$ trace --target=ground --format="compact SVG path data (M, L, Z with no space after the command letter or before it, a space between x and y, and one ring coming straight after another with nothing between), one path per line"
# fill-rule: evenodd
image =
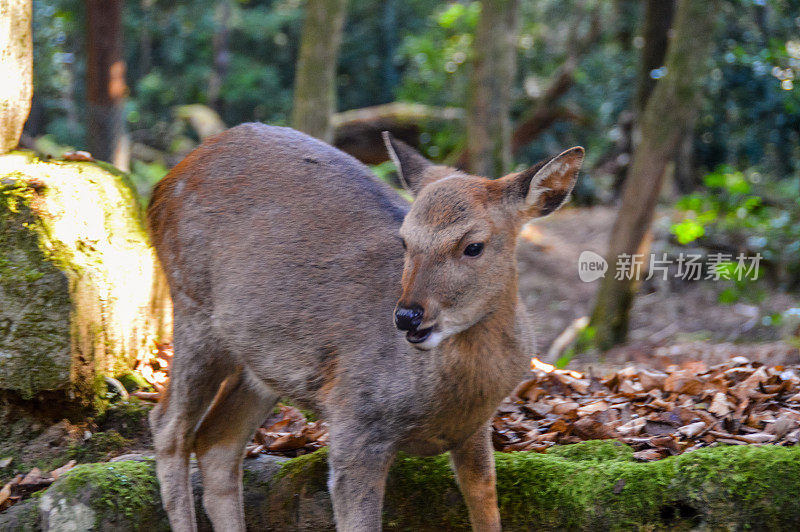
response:
M783 329L764 325L761 318L800 306L800 297L776 291L760 284L734 304L719 303L719 293L731 286L731 282L667 282L651 280L645 283L635 301L631 316L629 345L606 355L603 366L618 367L631 359L662 366L665 360L653 360L652 347L680 346L662 349L660 353L672 359L701 359L710 364L726 361L734 351L723 344L736 343L735 353L775 364L800 362L797 347L780 341ZM564 209L536 222L524 230L519 246L520 294L534 321L540 353L575 319L590 314L599 281L584 283L578 277L578 259L582 251L589 250L604 256L616 210L606 207ZM669 212L659 212L654 225L654 253L692 251L671 243L668 229L671 221ZM576 360L573 367L583 370L586 364L597 366L597 359ZM747 346L742 342L769 342Z

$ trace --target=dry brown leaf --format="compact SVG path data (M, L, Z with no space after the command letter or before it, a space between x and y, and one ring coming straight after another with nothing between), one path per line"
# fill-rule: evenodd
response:
M731 411L731 409L726 395L720 392L715 394L711 404L708 408L708 412L712 413L720 417L724 417L728 415Z

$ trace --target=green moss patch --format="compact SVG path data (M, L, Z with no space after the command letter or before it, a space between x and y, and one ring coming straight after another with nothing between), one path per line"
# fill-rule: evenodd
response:
M767 446L724 446L704 449L651 463L635 462L630 447L614 441L591 441L573 445L556 447L546 454L528 452L496 453L499 501L505 530L561 529L570 530L660 530L691 529L696 527L781 530L793 528L800 519L800 505L796 495L800 489L800 448ZM391 469L384 508L384 527L388 530L469 530L466 508L459 493L446 456L424 458L400 455ZM319 452L289 461L279 475L292 477L292 485L299 486L303 477L307 484L323 490L327 472L324 453Z
M165 529L165 517L161 508L158 485L155 475L153 460L138 462L122 462L102 464L90 464L78 466L69 472L52 488L45 495L55 502L63 498L85 504L95 512L97 529L133 530L158 529Z
M740 446L708 448L651 463L634 462L629 449L615 442L586 442L554 449L548 454L525 452L496 454L499 500L504 530L689 530L693 529L758 530L794 530L800 518L797 494L800 490L800 447ZM40 500L49 508L66 507L73 503L87 505L96 514L97 528L118 530L165 529L166 519L160 504L152 461L84 465L77 467L54 484ZM290 460L267 481L262 467L244 475L247 522L250 529L329 530L334 529L327 490L327 451L322 451ZM384 507L385 530L470 530L466 508L458 491L446 455L425 458L400 455L390 471ZM245 468L254 468L258 462L253 460Z

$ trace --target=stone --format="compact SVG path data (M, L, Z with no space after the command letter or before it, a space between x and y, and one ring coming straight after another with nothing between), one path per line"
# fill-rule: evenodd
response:
M125 175L105 163L69 161L44 161L27 152L14 152L0 156L0 390L11 390L26 400L45 392L57 392L76 404L91 405L107 388L103 377L130 372L136 360L154 347L154 342L171 337L171 308L166 283L146 234L139 202Z

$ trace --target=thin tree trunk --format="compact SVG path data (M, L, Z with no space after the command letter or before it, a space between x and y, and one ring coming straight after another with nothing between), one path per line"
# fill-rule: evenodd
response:
M108 161L123 170L128 171L130 155L130 142L126 133L124 113L124 104L127 93L127 87L125 79L126 67L123 56L122 35L122 0L85 0L87 19L87 63L86 67L88 107L88 146L94 157L98 159Z
M636 83L636 90L632 105L632 121L626 123L627 117L622 116L619 126L622 133L620 145L621 153L632 153L634 146L634 139L638 138L639 126L639 121L657 80L653 75L653 71L663 66L668 45L668 38L674 17L675 5L675 0L645 0L643 22L641 30L643 45L641 51ZM613 189L617 198L622 188L629 169L628 164L622 164L615 173Z
M25 123L30 113L33 90L33 52L31 26L32 10L32 0L0 0L0 69L5 77L0 84L0 153L5 153L17 147Z
M638 284L637 279L616 278L618 260L625 255L645 254L650 250L646 237L649 231L666 166L676 152L685 124L692 122L696 111L700 84L706 72L706 66L711 44L716 1L696 0L679 0L674 34L669 45L666 62L666 75L658 81L646 106L641 121L641 141L636 149L623 192L622 204L613 228L607 258L610 268L601 282L591 320L597 346L604 350L625 340L627 335L629 313Z
M672 24L675 5L675 0L646 0L642 36L644 40L637 79L637 91L634 100L634 110L639 116L644 108L657 80L651 76L652 71L663 66L668 44L668 35Z
M469 157L469 171L476 174L492 177L504 176L511 168L512 161L511 146L511 127L509 113L512 88L516 72L516 46L518 23L519 0L484 0L474 42L471 87L467 116L467 149Z
M152 66L152 54L153 48L152 25L155 21L153 19L153 4L154 0L140 0L140 7L142 14L142 19L139 31L139 47L138 70L138 77L141 78L148 74Z
M305 21L303 26L299 56L295 74L294 99L292 118L293 127L327 142L332 142L333 130L331 124L331 117L335 111L336 99L336 70L346 12L347 0L307 0Z
M221 113L221 106L220 95L222 84L227 74L230 61L230 53L228 47L228 41L230 29L230 22L232 9L231 0L219 0L215 10L215 29L212 39L213 61L213 66L209 82L208 93L208 98L209 106L219 113Z

